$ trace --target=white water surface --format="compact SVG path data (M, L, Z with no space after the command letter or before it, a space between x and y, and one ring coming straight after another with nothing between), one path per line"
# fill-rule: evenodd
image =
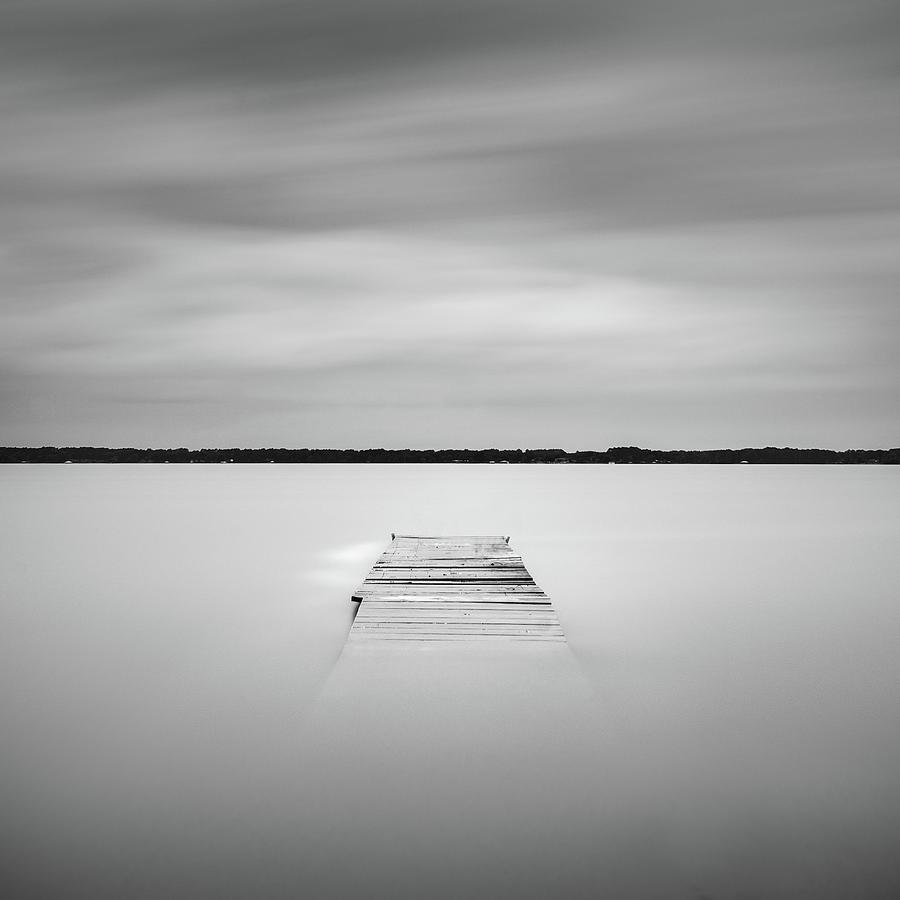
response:
M0 467L0 873L4 898L649 898L894 898L900 891L900 469L887 467L624 466L24 465ZM348 598L392 533L505 533L557 607L569 644L344 648L353 610Z

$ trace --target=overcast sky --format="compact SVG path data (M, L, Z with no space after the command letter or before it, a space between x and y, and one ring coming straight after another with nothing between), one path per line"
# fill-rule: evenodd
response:
M900 6L890 0L453 0L3 0L0 11L0 444L80 444L148 446L563 447L898 446L900 437Z

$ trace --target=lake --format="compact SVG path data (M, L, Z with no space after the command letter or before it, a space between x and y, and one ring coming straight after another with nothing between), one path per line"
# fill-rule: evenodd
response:
M813 898L900 897L900 469L885 467L628 466L24 465L0 467L0 723L0 869L5 897L168 898ZM555 604L568 645L394 645L341 656L354 609L350 595L394 533L505 534Z

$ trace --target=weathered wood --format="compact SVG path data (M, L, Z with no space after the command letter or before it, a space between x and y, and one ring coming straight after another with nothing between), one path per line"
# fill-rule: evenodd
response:
M377 625L386 623L392 627L396 624L425 625L436 623L447 623L456 622L461 626L485 627L496 624L514 624L529 627L533 624L542 625L547 624L558 625L558 621L553 617L546 617L542 620L525 617L505 616L499 616L495 617L476 614L467 616L454 615L412 616L401 614L369 615L358 616L356 621L361 624Z
M423 595L438 595L457 594L464 588L468 594L504 594L520 596L547 596L537 585L494 583L474 583L462 584L458 582L375 582L364 582L353 596L367 594L402 594L410 596Z
M502 572L524 570L525 566L520 559L496 560L489 562L478 562L471 560L443 559L445 560L428 559L423 561L410 558L385 560L377 562L373 568L379 571L449 569L463 571L469 571Z
M561 624L548 596L536 585L520 556L514 553L503 536L425 536L393 535L391 544L374 565L352 598L361 602L348 638L352 641L391 640L440 641L479 640L501 640L566 641Z
M531 596L509 600L499 594L487 600L481 594L473 596L450 596L446 595L434 597L408 596L410 597L369 595L366 599L366 609L378 609L383 608L427 611L431 613L444 609L455 610L477 610L489 605L494 612L509 610L520 612L532 611L547 615L551 603L548 597L535 598Z
M503 569L473 568L420 567L376 567L371 570L366 580L390 580L397 581L410 580L458 580L462 579L475 580L503 580L529 582L534 582L524 567Z
M530 607L521 610L511 607L483 604L477 607L455 609L451 606L443 605L429 609L421 607L403 608L380 606L366 603L357 613L357 619L364 620L374 618L382 619L388 617L394 620L437 620L451 617L463 620L498 620L502 618L513 618L519 620L541 620L556 619L555 611L549 605L537 611Z

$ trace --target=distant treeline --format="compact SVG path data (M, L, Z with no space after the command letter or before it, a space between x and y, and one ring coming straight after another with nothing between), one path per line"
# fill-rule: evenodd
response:
M614 447L604 451L583 451L567 452L561 449L403 450L377 449L359 450L333 449L157 449L76 447L0 447L0 463L432 463L643 464L900 464L900 448L871 450L851 449L843 451L770 447L733 450L652 450L635 447Z

